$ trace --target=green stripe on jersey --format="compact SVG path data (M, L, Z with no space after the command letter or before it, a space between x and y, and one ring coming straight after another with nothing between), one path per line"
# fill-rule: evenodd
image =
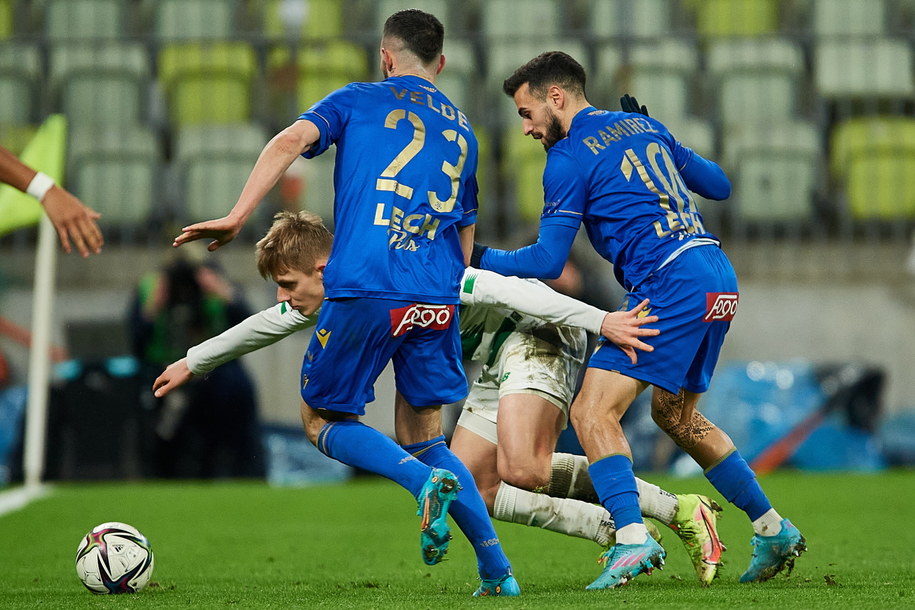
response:
M463 285L462 292L468 294L472 294L474 285L475 283L476 275L469 275L465 280Z

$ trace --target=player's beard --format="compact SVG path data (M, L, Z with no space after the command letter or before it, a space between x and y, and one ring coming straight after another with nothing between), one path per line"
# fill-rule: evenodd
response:
M541 138L541 142L545 150L547 151L560 140L565 138L567 135L559 119L551 110L547 109L548 121L546 127L546 131Z

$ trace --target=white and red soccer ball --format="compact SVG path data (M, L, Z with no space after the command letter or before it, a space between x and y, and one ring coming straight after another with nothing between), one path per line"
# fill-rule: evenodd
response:
M119 522L106 522L97 526L84 536L79 545L76 556L76 573L87 589L97 594L114 594L138 592L146 586L153 572L154 558L149 541L133 526Z

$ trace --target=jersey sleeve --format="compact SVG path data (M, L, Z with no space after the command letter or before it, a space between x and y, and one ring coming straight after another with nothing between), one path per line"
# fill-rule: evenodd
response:
M463 192L461 203L463 211L462 217L458 225L464 227L475 224L478 211L478 193L479 189L477 179L474 171L466 182Z
M687 187L692 191L707 199L718 200L727 199L730 195L731 187L730 182L722 168L716 163L706 159L691 149L682 145L679 141L675 141L673 149L675 163Z
M306 152L301 155L306 158L312 158L323 153L339 138L351 112L357 92L356 83L352 83L331 93L300 115L299 119L309 120L316 126L320 134L319 140Z
M528 315L550 323L581 328L599 335L606 312L568 296L559 293L540 282L509 276L503 276L490 271L472 268L467 268L463 277L460 296L462 305L471 305L502 308Z
M190 348L187 353L187 362L189 370L193 373L199 375L210 371L224 363L256 350L272 344L297 331L315 325L317 318L317 313L305 316L285 303L280 303L272 307L252 315L233 327L216 336Z
M544 206L541 216L541 221L548 219L554 224L570 227L577 231L583 220L588 200L588 180L577 160L564 146L558 144L549 151L543 176Z
M537 243L514 250L503 250L488 248L481 258L481 267L507 276L514 275L527 278L540 278L553 279L560 276L577 233L577 226L573 228L552 218L542 218Z

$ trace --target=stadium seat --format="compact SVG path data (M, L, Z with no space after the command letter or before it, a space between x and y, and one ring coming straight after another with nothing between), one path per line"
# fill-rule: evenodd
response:
M252 119L253 107L253 82L257 75L257 61L253 48L245 42L180 42L163 45L159 53L159 79L166 96L172 125L244 123Z
M629 73L623 58L622 47L617 41L596 44L593 50L593 66L592 71L588 73L587 92L589 99L595 106L610 109L614 109L618 107L619 90L627 88L621 79Z
M544 203L543 186L542 177L546 162L546 155L541 143L522 133L519 127L503 130L501 173L504 181L509 187L509 204L514 206L514 213L509 216L534 227L538 226Z
M544 39L554 38L563 35L563 14L562 7L564 3L559 0L525 0L522 8L516 0L487 0L481 4L481 29L487 45L499 40L523 40L542 43ZM550 46L541 44L541 51L548 50Z
M673 136L685 146L690 148L707 159L717 161L717 148L715 138L715 130L710 122L698 117L682 117L673 121L664 123Z
M297 168L298 174L302 181L302 208L320 216L329 228L334 228L334 186L333 182L336 151L336 147L331 147L316 158L296 160L300 167Z
M52 41L115 39L123 37L126 30L125 14L128 4L122 0L45 0L45 13L44 32L48 39Z
M446 58L446 65L444 69L436 78L436 86L460 109L470 116L479 116L484 106L480 104L481 82L479 66L476 51L471 41L446 37L443 52Z
M706 66L715 86L718 111L717 115L726 131L728 127L747 122L791 119L797 112L797 99L799 83L804 73L804 63L802 49L794 42L781 38L736 38L732 39L720 39L710 42L706 56Z
M912 98L915 93L915 83L913 79L912 53L908 43L900 39L852 39L840 38L816 41L814 52L815 85L818 93L825 98Z
M630 53L629 62L631 69L628 79L622 81L623 88L648 106L650 114L663 122L673 122L681 120L690 114L689 101L695 97L692 93L691 83L695 82L698 63L698 56L695 45L682 39L668 39L654 43L640 43L633 46Z
M90 123L139 123L145 120L150 87L149 61L146 48L142 43L132 42L106 41L89 44L81 43L62 43L54 45L50 52L50 84L54 97L60 101L59 108L68 118L72 126Z
M0 145L4 146L15 154L20 155L25 148L32 139L38 130L39 126L31 124L11 123L6 123L0 122Z
M670 34L672 27L672 0L640 0L636 3L625 0L589 0L586 19L589 32L597 40L628 38L642 40L664 38Z
M309 0L305 2L298 0L260 0L263 26L263 32L270 40L322 40L342 37L344 31L344 8L341 0Z
M811 10L810 22L812 33L817 37L840 36L880 36L886 31L886 7L885 0L815 0Z
M6 39L13 34L15 21L14 23L15 15L14 8L15 0L0 0L0 40Z
M690 0L689 3L695 12L696 29L701 38L708 39L723 37L768 35L776 33L779 28L779 0Z
M179 222L190 222L219 217L227 213L235 203L261 151L270 138L260 125L248 123L222 125L184 125L177 130L174 160L182 186L180 199L176 215Z
M806 222L812 218L813 204L821 170L820 163L822 146L818 129L811 122L792 120L745 125L743 131L735 131L724 141L726 166L732 175L733 187L732 199L735 203L735 217L752 224L769 224Z
M290 120L333 91L351 82L368 80L369 76L368 60L364 47L342 40L327 40L329 41L303 45L294 49L285 46L276 48L268 56L268 68L271 75L269 81L275 92L291 94L293 106L289 108L289 100L281 100L283 117L283 122Z
M495 208L496 204L496 196L494 195L495 181L494 173L497 169L494 164L492 134L485 126L477 125L473 129L478 142L478 165L476 175L479 191L479 215L482 220L495 222L497 215Z
M159 144L152 129L141 125L119 125L115 126L74 126L70 133L67 168L73 192L103 215L99 222L104 227L115 227L121 229L141 229L157 211L161 164Z
M915 174L912 170L915 165L915 119L901 116L882 116L849 119L837 125L831 134L830 153L830 172L845 194L851 216L854 220L890 220L915 218Z
M42 82L43 72L39 47L34 44L4 41L0 43L0 123L13 124L27 124L35 121L44 111L39 100L37 86Z
M166 42L171 41L207 39L229 39L234 32L235 16L237 8L237 0L157 0L153 5L153 32L157 40Z

